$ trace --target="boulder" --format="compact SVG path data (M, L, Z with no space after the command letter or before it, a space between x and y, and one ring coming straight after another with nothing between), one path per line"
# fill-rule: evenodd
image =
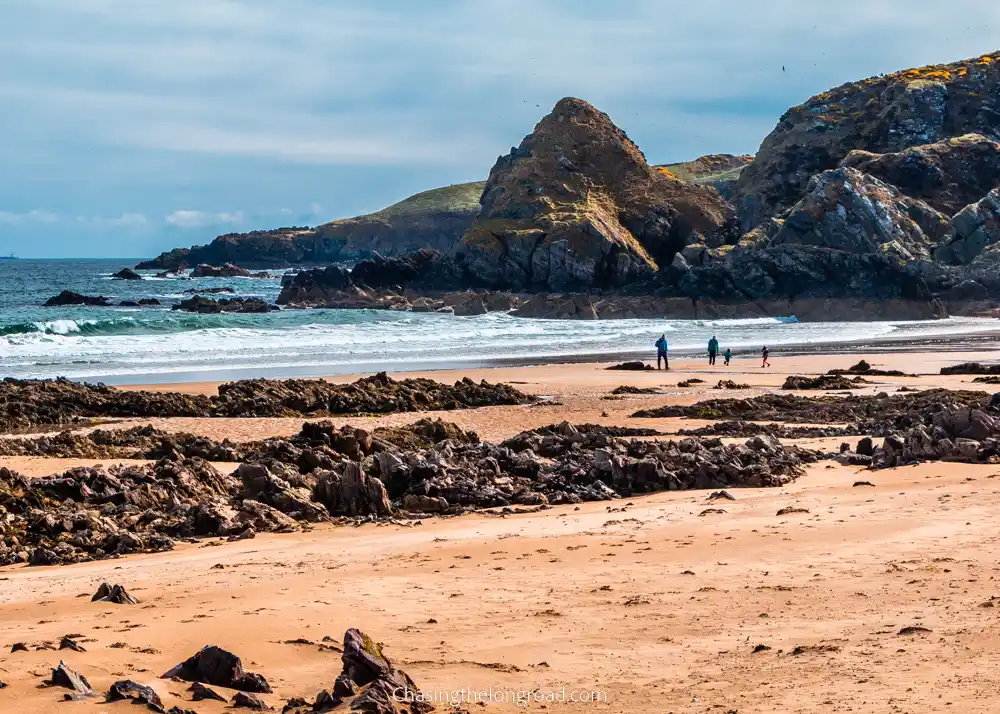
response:
M112 279L127 280L143 280L142 276L130 268L123 268L123 269L112 275Z
M806 192L813 175L836 168L853 149L880 154L902 151L910 147L937 143L949 138L977 132L990 140L1000 140L997 118L1000 107L1000 52L945 65L925 66L850 83L822 93L787 111L768 137L763 142L752 163L741 172L736 189L743 230L747 231L796 204Z
M568 97L560 102L511 153L498 159L485 186L477 219L453 252L477 282L496 288L562 291L575 288L618 287L655 275L659 265L669 265L676 251L699 237L716 246L734 238L734 211L713 188L685 183L664 175L648 165L641 151L606 115L584 101Z
M193 656L161 675L162 679L178 678L185 681L194 682L254 693L271 693L271 689L266 680L259 674L245 672L239 657L216 646L206 646Z

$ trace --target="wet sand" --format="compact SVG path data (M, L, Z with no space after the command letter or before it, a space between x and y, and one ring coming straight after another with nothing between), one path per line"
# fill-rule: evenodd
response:
M598 693L599 703L549 704L547 710L622 712L1000 712L1000 621L997 616L1000 500L996 466L938 463L874 472L824 462L783 489L733 489L737 501L708 503L704 490L672 493L502 517L483 514L425 521L415 526L324 527L237 543L180 544L175 552L57 568L0 568L0 681L0 712L132 712L130 704L58 703L63 691L36 688L60 658L84 673L100 693L119 677L153 685L166 702L206 714L229 711L223 703L184 703L186 686L156 677L209 643L241 654L248 669L265 674L276 692L263 697L279 711L285 699L329 689L340 670L339 654L318 648L325 635L338 641L354 625L385 643L387 654L428 692L458 689ZM432 378L524 382L518 388L558 400L558 406L492 408L434 414L497 440L531 426L566 420L653 427L669 432L700 421L629 419L637 408L775 390L788 374L814 374L858 361L851 355L774 356L770 371L748 361L709 370L702 360L677 361L671 373L607 372L598 364L431 373ZM965 377L939 377L940 366L958 361L1000 359L999 352L864 355L875 366L917 373L915 378L876 378L859 393L938 386L995 390ZM297 432L302 419L170 419L152 421L162 427L244 440ZM9 654L11 643L55 641L67 633L81 633L87 653L44 651ZM101 581L124 584L141 602L133 607L89 603ZM68 467L69 460L2 458L0 464L38 476ZM601 399L620 384L663 387L663 394ZM371 426L414 421L422 413L335 420ZM468 704L470 711L518 711L516 702ZM722 377L752 385L737 392L710 389ZM670 386L693 375L708 382L690 390ZM214 384L184 384L185 391L210 392ZM796 442L831 447L840 438ZM777 517L785 505L809 511ZM300 638L317 644L284 644Z

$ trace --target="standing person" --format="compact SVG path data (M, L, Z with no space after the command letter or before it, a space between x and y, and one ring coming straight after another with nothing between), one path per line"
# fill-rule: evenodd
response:
M767 346L762 347L762 367L770 367L769 358L769 351Z
M664 364L664 368L669 372L668 349L668 342L664 334L656 341L655 345L657 349L657 369L660 370L660 362L662 358Z
M731 359L732 357L732 353L731 349L727 347L727 349L724 354L724 366L730 366Z
M719 344L717 339L715 335L713 335L708 344L708 348L709 362L710 365L715 365L716 361L716 356L719 350Z

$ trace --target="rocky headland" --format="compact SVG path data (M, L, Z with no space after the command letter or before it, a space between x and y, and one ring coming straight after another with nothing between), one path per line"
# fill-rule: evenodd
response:
M620 317L745 317L794 315L803 320L924 319L956 314L994 314L1000 307L1000 99L1000 52L947 65L928 66L846 84L788 110L754 156L709 155L692 162L654 166L610 117L581 99L563 98L520 144L498 160L485 181L422 193L376 214L317 227L221 237L209 246L172 252L140 267L181 268L201 262L280 265L355 262L355 268L328 267L286 276L279 302L284 305L454 311L465 315L500 309L524 316L593 319Z

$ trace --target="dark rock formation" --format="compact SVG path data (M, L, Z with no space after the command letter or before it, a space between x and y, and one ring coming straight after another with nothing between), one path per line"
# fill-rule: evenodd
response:
M358 516L387 516L393 514L393 508L383 483L377 478L366 476L358 463L344 463L339 473L335 471L322 472L318 475L314 495L315 499L326 506L331 515Z
M249 694L242 692L238 692L233 698L231 702L233 708L237 709L242 708L258 711L268 711L272 709L265 701L253 694Z
M230 287L209 287L211 288L194 289L190 289L183 291L186 294L198 295L201 294L235 294L234 288Z
M44 682L45 686L69 689L74 694L66 696L74 696L84 698L94 697L95 693L87 679L83 674L79 673L72 669L64 662L60 661L57 667L52 669L50 679Z
M454 252L478 282L496 288L563 291L577 287L620 287L655 274L660 265L669 265L674 253L689 243L703 241L716 246L735 239L733 210L714 189L670 179L648 165L641 151L607 116L582 100L567 98L561 101L510 154L497 160L484 189L479 216Z
M345 633L342 658L343 668L330 690L320 691L312 705L300 698L290 701L283 714L310 714L329 711L342 706L345 711L355 711L367 714L425 714L434 708L421 693L417 686L407 674L393 665L383 652L383 645L359 630L352 628Z
M29 480L0 467L0 514L6 514L7 521L0 535L0 566L22 561L34 565L53 565L93 560L139 552L157 552L173 549L172 538L202 535L229 535L243 531L259 514L248 514L230 504L238 491L237 483L198 458L184 461L161 460L154 465L104 468L76 468L58 476Z
M100 417L207 416L211 415L211 401L204 397L171 393L119 390L103 385L80 384L61 378L54 380L19 380L8 378L0 381L0 431L9 432L38 426L67 424L83 419Z
M880 393L874 396L856 395L841 398L832 396L808 397L782 393L770 393L747 399L713 399L690 405L672 405L639 411L631 416L640 418L685 417L701 419L736 419L813 424L830 424L859 423L863 429L877 423L883 428L906 428L914 423L915 415L942 410L942 404L969 408L982 408L990 404L990 395L980 392L933 389L924 391L892 394Z
M178 678L185 681L217 686L253 693L272 693L271 689L267 682L261 675L245 671L239 657L219 647L210 645L205 647L188 659L161 675L162 679Z
M842 375L846 374L874 376L882 376L905 377L915 375L909 375L899 370L886 370L872 367L866 360L863 359L854 365L846 369L833 369L828 371L828 375Z
M331 266L324 269L306 270L284 276L277 303L338 308L365 307L406 309L410 302L401 294L404 289L437 291L460 290L468 286L468 280L461 268L451 259L434 250L424 249L399 258L384 258L378 255L358 263L351 270L338 266Z
M936 210L950 216L976 202L1000 184L1000 143L978 134L970 134L930 144L911 147L899 152L879 154L858 150L850 152L841 163L841 167L850 167L875 177L896 187L906 195L923 201Z
M123 268L122 270L112 275L112 279L129 280L143 280L142 276L130 268Z
M69 424L84 419L104 417L131 417L290 416L400 412L404 411L443 410L532 403L537 399L505 384L477 383L465 378L450 386L428 379L394 380L383 373L348 384L339 384L318 380L246 380L220 385L218 395L211 398L178 393L120 390L102 385L81 384L64 379L48 380L19 380L8 378L0 381L0 431L14 431L41 426ZM124 446L135 445L139 439L153 434L132 433ZM72 437L52 437L61 440L67 449L76 448ZM0 450L11 449L17 445L4 442Z
M132 680L119 680L111 686L106 696L106 702L129 700L138 705L146 705L149 710L161 713L165 711L163 703L160 697L152 687L140 684Z
M423 378L392 379L383 372L348 384L338 384L320 380L247 380L224 384L219 387L219 395L214 401L214 413L218 416L286 416L294 414L338 414L383 413L430 410L442 410L531 403L536 399L504 384L476 383L467 378L450 385Z
M330 423L306 424L294 439L271 439L241 446L242 463L234 478L217 472L208 462L174 453L151 466L77 468L58 476L31 480L0 468L0 566L15 563L54 565L172 549L175 539L208 536L245 539L259 532L286 532L298 523L323 521L333 517L372 520L408 514L455 514L469 509L603 500L668 489L780 485L800 475L802 465L818 458L816 453L753 439L744 445L723 445L719 439L670 441L629 441L621 437L657 435L653 430L562 423L525 432L500 444L483 443L472 433L439 421L422 420L412 425L368 432L344 426L336 431ZM101 587L98 597L114 598L116 588Z
M117 584L112 586L107 583L103 583L92 598L92 602L107 602L117 604L135 605L139 603L134 597L129 594L125 588Z
M984 364L977 362L967 362L940 368L940 375L1000 375L1000 364Z
M240 313L265 313L279 310L279 306L270 304L259 298L246 298L240 297L216 299L202 297L198 294L184 300L172 306L172 310L176 310L206 314L229 312Z
M860 376L849 379L842 375L827 375L812 377L789 375L781 388L787 390L847 390L856 389L872 383Z
M119 303L119 307L135 307L158 306L161 304L159 300L155 298L143 298L138 300L124 300Z
M247 269L228 262L220 266L216 266L207 264L198 264L192 271L190 277L197 278L213 277L218 278L245 277L268 278L274 278L278 276L266 273L252 273Z
M611 394L616 395L640 395L657 394L661 392L657 387L638 387L631 385L621 385L612 390Z
M931 460L946 460L986 463L1000 463L1000 416L995 409L985 410L954 405L942 405L936 410L928 410L924 412L922 421L904 432L887 436L882 445L873 450L873 465L877 468L891 467Z
M742 383L737 383L732 380L719 380L713 389L722 390L742 390L749 389L750 385Z
M47 307L60 306L74 306L78 305L95 306L109 306L111 301L107 298L102 296L88 296L66 290L63 290L60 294L49 299L43 305Z
M694 429L681 429L677 432L679 436L715 437L737 437L744 438L764 434L779 439L798 439L856 435L860 432L856 426L838 427L791 427L779 424L761 424L740 420L717 422L711 425Z
M608 370L625 371L655 371L655 368L640 361L629 361L609 366L610 367L604 368Z
M225 698L207 686L199 682L194 682L188 690L191 693L193 701L203 701L207 700L211 701L228 702Z
M784 113L774 131L764 140L753 162L742 171L737 186L743 229L748 231L800 201L812 176L835 167L854 149L883 154L977 132L992 140L1000 139L997 117L1000 112L1000 52L951 64L923 67L843 85L816 96Z

